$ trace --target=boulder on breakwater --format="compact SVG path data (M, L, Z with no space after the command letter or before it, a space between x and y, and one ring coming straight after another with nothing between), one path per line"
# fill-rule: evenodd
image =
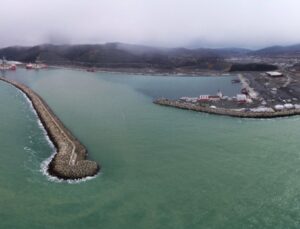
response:
M71 133L63 124L54 113L43 99L36 93L28 87L16 81L1 77L0 76L0 80L1 80L12 85L22 91L30 100L43 125L47 132L51 140L55 146L57 151L55 155L51 161L48 167L48 172L52 175L64 179L79 179L87 177L96 175L100 169L100 166L94 161L87 160L87 150Z

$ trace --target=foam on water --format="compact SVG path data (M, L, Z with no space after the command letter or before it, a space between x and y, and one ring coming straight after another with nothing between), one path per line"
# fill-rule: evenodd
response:
M98 174L94 176L89 176L85 178L80 179L68 180L61 179L57 177L51 175L48 171L49 165L52 160L54 157L56 153L56 151L54 151L52 155L48 158L44 160L41 164L41 168L40 170L47 178L50 181L59 183L66 182L70 184L77 184L79 183L88 181L97 177L98 175ZM47 138L49 138L48 135Z

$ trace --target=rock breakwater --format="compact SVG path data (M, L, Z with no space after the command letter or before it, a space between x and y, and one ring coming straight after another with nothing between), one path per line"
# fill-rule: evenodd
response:
M100 167L97 163L93 161L87 160L87 152L86 148L82 145L62 123L43 99L36 93L28 87L16 81L1 77L0 76L0 80L12 85L20 90L29 98L32 103L35 110L39 117L51 140L55 146L57 150L55 155L49 165L48 170L50 174L59 178L66 179L79 179L87 177L96 175L100 169Z

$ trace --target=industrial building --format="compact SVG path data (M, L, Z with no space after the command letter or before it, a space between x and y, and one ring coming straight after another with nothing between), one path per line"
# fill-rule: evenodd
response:
M267 75L273 77L281 77L284 75L280 72L276 71L269 71L271 72L266 72Z

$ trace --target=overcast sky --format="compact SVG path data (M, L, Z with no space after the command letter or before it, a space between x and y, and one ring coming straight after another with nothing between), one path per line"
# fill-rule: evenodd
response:
M173 47L177 46L194 47L238 47L257 48L277 44L282 45L300 43L300 0L5 0L1 0L0 13L0 46L23 45L32 45L44 43L69 43L73 44L82 43L91 43L120 42Z

